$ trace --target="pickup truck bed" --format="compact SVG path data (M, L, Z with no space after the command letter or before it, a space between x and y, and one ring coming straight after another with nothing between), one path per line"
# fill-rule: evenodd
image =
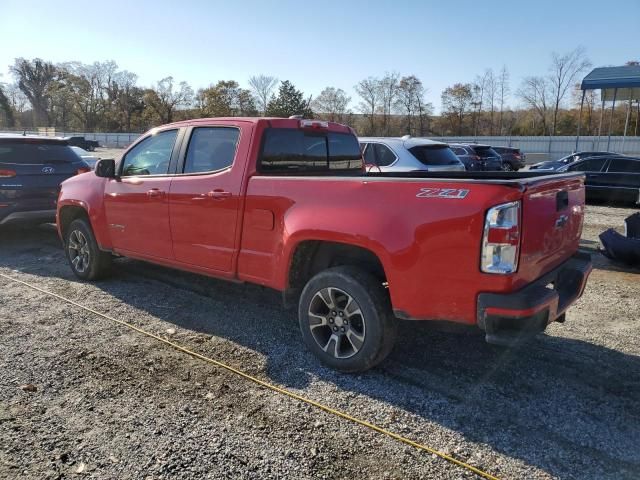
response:
M588 259L576 254L582 228L584 201L584 177L578 174L546 175L524 172L371 173L365 176L357 141L350 128L332 123L291 119L203 119L168 125L150 132L130 147L119 163L99 161L95 174L82 175L63 184L58 204L58 227L74 272L81 278L94 279L106 273L112 255L122 255L234 281L254 282L282 291L288 303L297 302L302 335L308 347L329 366L347 371L361 371L381 361L391 349L397 319L443 320L479 326L487 332L487 341L505 344L544 329L549 322L564 319L563 313L581 294L591 267Z

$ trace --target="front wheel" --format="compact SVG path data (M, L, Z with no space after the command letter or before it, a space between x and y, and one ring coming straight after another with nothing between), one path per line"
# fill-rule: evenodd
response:
M367 370L381 362L392 350L396 335L396 323L392 314L388 294L381 282L372 275L359 268L344 266L328 269L318 274L309 281L302 292L299 305L299 322L305 344L323 363L335 369L346 372L359 372Z
M106 276L110 270L112 258L110 254L100 250L91 228L87 221L80 219L75 219L66 230L65 247L66 256L75 275L83 280L95 280Z

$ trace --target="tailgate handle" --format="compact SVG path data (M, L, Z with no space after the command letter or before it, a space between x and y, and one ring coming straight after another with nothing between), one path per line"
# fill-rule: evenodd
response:
M563 191L559 191L556 196L556 211L560 211L563 210L569 206L569 203L568 192L564 190Z

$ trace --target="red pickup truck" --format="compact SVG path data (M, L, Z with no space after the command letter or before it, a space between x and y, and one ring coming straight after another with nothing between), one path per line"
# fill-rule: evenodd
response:
M345 371L363 371L382 361L393 346L397 319L440 320L476 325L485 331L488 343L507 344L545 329L549 322L564 320L564 312L582 293L591 268L590 257L577 252L583 223L584 179L581 174L543 175L523 172L365 173L355 131L340 124L312 120L269 118L222 118L192 120L158 127L140 137L117 162L102 159L93 172L63 182L57 208L57 225L72 269L78 277L91 281L107 274L113 256L124 256L234 281L257 283L283 292L286 303L297 302L303 339L310 350L329 366Z

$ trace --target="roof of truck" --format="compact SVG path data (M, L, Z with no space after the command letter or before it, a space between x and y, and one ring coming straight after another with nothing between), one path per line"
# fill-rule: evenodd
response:
M286 128L294 128L298 126L300 121L304 120L316 122L327 122L330 130L341 130L350 132L353 130L346 125L334 122L328 122L323 120L315 119L287 118L281 117L213 117L209 118L195 118L163 125L156 127L159 128L186 126L196 124L205 124L214 123L218 121L239 121L257 124L265 122L276 122Z

